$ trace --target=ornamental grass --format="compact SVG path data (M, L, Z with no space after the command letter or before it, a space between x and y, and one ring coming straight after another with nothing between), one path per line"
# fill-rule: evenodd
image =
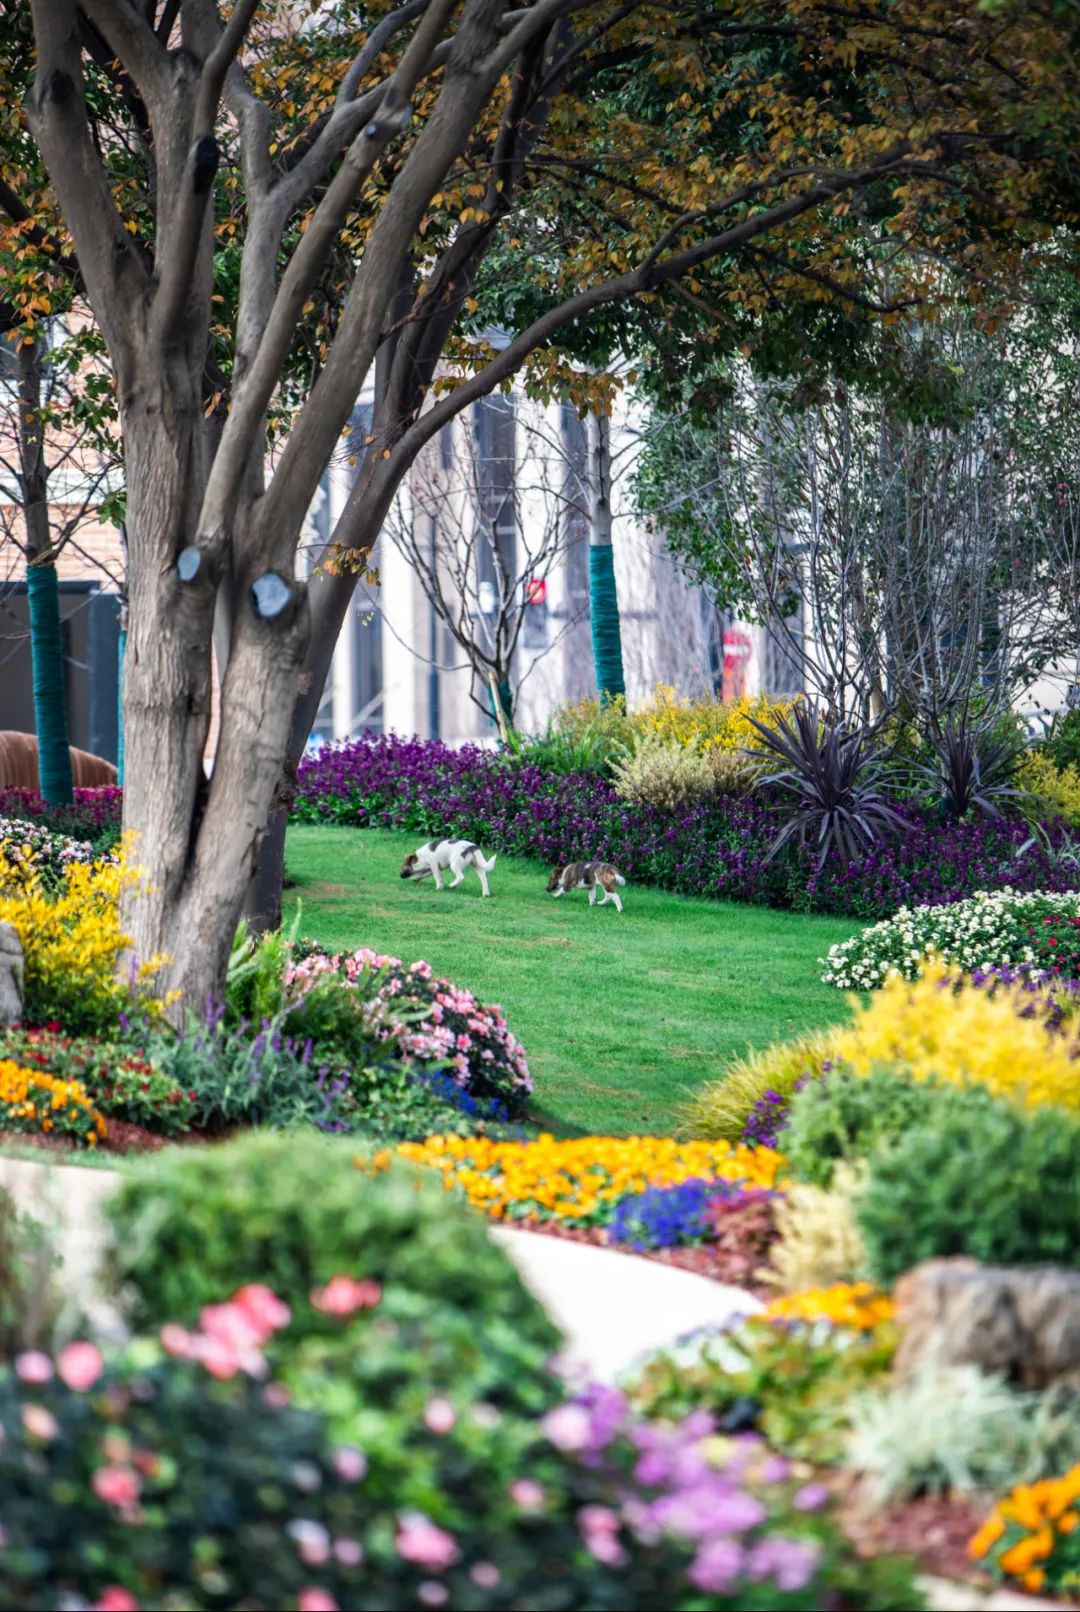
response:
M79 1144L94 1148L106 1132L105 1120L95 1108L84 1086L79 1081L59 1079L42 1071L29 1069L10 1060L0 1060L0 1130L27 1134L64 1137Z
M721 1142L683 1142L661 1137L587 1137L560 1141L545 1133L530 1142L501 1142L482 1137L432 1136L422 1143L403 1143L395 1151L398 1157L441 1170L446 1188L461 1187L472 1205L498 1220L540 1219L580 1228L609 1225L620 1200L651 1187L674 1186L688 1180L705 1178L733 1183L752 1189L771 1189L776 1183L785 1163L780 1153ZM388 1150L376 1156L375 1167L385 1167L392 1155Z

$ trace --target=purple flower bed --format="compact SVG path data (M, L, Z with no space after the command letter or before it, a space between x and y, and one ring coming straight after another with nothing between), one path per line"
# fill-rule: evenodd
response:
M621 801L608 781L592 773L556 774L473 747L454 750L440 743L387 735L328 748L300 763L296 820L409 830L423 836L451 831L476 839L486 850L538 859L550 865L586 855L612 860L629 880L683 893L871 919L891 915L901 904L945 903L1006 882L1018 889L1068 889L1072 878L1038 845L1016 857L1028 834L1024 823L943 823L907 803L897 807L907 826L901 835L876 847L861 864L830 861L815 875L813 855L791 843L771 863L765 858L784 817L781 804L760 794L670 813Z

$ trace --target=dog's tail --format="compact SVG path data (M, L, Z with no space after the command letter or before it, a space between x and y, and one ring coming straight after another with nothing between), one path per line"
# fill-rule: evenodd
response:
M615 875L615 883L619 886L626 886L626 879L620 874L616 872Z
M497 853L492 855L491 858L485 861L481 853L478 853L478 858L485 872L490 872L493 868L497 859Z

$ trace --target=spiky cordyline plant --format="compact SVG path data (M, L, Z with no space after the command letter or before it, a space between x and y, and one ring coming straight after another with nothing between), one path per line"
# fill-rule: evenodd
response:
M999 820L1003 815L1001 806L1021 799L1022 791L1011 782L1020 759L1021 748L1015 740L978 730L961 721L928 734L927 741L933 753L933 761L915 764L915 772L919 780L930 786L938 797L945 812L960 819L973 810L983 817Z
M852 730L821 714L816 704L800 700L788 716L776 719L769 728L749 717L760 739L753 755L775 757L783 765L761 776L758 784L778 789L795 798L794 813L773 842L767 859L774 857L788 840L797 836L801 844L814 839L819 847L816 870L820 870L831 851L855 863L885 835L904 826L903 821L884 796L884 759L873 751L870 735L864 730Z

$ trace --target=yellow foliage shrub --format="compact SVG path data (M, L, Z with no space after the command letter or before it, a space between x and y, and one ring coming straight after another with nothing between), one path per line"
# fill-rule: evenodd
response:
M121 963L132 942L120 925L120 895L144 882L142 872L131 865L128 845L115 860L68 864L59 889L47 889L32 862L12 862L0 850L0 920L13 924L25 953L25 1018L33 1025L58 1020L69 1033L100 1032L114 1027L118 1011L131 1006L131 982L120 978ZM163 959L153 957L136 969L135 989L160 967Z
M852 1201L861 1181L849 1165L839 1163L834 1172L832 1185L829 1190L801 1183L789 1184L786 1193L776 1199L773 1213L778 1236L770 1251L770 1266L761 1273L761 1280L788 1294L858 1281L865 1275L867 1262L864 1246L854 1218Z
M791 710L792 701L774 701L765 696L744 697L727 702L711 697L682 700L671 686L658 685L649 704L629 718L638 735L654 733L682 745L697 744L706 753L711 749L733 752L755 745L758 736L750 721L751 717L767 725Z
M1041 815L1048 817L1060 817L1069 827L1080 828L1080 770L1071 762L1060 772L1046 751L1032 750L1027 752L1016 774L1015 783L1031 797Z
M913 984L894 975L864 1004L852 997L853 1023L834 1037L835 1056L861 1075L882 1064L900 1065L917 1081L934 1077L951 1083L977 1082L997 1095L1030 1106L1050 1104L1080 1111L1080 1074L1068 1036L1047 1029L1041 1018L1020 1016L1031 1005L1028 993L1001 984L992 992L971 988L952 989L945 982L949 972L941 960L932 960Z

